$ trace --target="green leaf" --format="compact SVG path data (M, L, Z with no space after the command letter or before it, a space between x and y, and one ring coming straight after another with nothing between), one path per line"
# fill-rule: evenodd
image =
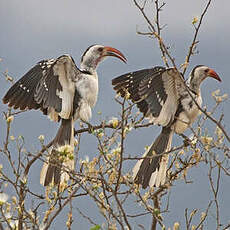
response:
M96 225L92 227L91 226L90 230L100 230L101 229L100 225Z

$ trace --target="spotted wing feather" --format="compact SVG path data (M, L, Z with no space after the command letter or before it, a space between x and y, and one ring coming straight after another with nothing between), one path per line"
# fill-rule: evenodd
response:
M78 104L73 105L74 102L78 102L79 99L75 98L80 95L75 92L75 83L81 76L81 72L76 66L71 56L64 55L56 59L42 60L30 70L19 80L11 87L3 98L3 102L16 109L36 109L40 108L43 112L45 114L49 113L49 111L54 111L57 115L62 118L67 119L71 116L73 111L73 107L77 108Z
M167 69L163 67L157 67L150 69L146 69L126 74L116 78L112 82L115 89L123 98L127 92L130 94L130 98L138 107L145 117L149 118L153 122L160 125L165 126L169 125L173 121L178 105L178 101L179 97L178 92L179 87L177 86L183 81L181 75L175 70L173 68Z
M54 108L60 117L68 120L74 111L73 106L76 88L75 83L77 81L81 78L81 72L76 66L73 59L67 55L63 55L54 61L54 63L45 63L43 69L43 73L44 71L43 77L39 83L36 88L35 99L38 103L41 103L44 108Z
M30 70L20 79L10 88L6 94L3 99L3 103L7 104L15 109L19 109L23 110L27 108L30 109L37 109L41 106L34 100L33 94L34 95L36 88L36 87L42 76L41 68L39 64L35 66Z
M162 79L162 74L164 70L160 70L162 71L155 72L154 75L152 75L144 79L140 82L139 87L138 93L141 98L144 98L144 100L147 104L149 114L150 113L155 117L159 116L160 113L163 105L165 102L167 98L167 95L165 91L164 86Z
M165 70L165 68L163 67L158 66L156 67L137 71L123 75L114 79L113 78L112 84L114 85L114 89L119 93L120 93L122 97L124 97L126 92L129 92L131 100L135 103L136 103L139 109L144 115L145 117L150 112L149 108L149 103L151 102L153 108L152 109L152 113L154 114L158 114L160 109L160 106L157 100L153 100L152 103L151 101L154 97L154 94L156 98L156 92L154 92L157 87L157 84L159 85L158 79ZM149 83L153 82L152 83L151 88L149 84ZM158 86L159 87L161 88L163 86ZM156 87L155 85L154 83L156 83Z
M42 108L46 109L50 107L54 108L56 112L60 112L62 107L62 102L61 98L58 97L56 93L57 90L62 90L62 86L61 86L57 75L55 77L53 69L57 61L58 60L50 59L52 60L47 60L39 62L39 64L41 68L42 74L40 80L37 85L36 88L34 95L35 101L39 104L40 104Z

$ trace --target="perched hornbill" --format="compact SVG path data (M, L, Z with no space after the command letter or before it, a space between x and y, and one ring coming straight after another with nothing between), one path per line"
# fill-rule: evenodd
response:
M94 45L87 48L81 59L80 69L76 66L72 57L68 55L64 55L54 59L43 60L38 63L10 88L4 97L2 101L15 109L41 109L51 120L56 121L61 120L61 125L56 136L53 141L49 156L48 164L45 162L41 171L40 182L42 185L46 186L53 181L56 184L69 179L68 170L74 170L74 164L73 155L69 157L64 158L60 156L60 148L64 146L73 154L74 144L74 121L80 119L86 122L91 118L91 110L96 104L98 92L98 76L96 71L98 64L108 56L114 56L126 63L126 59L120 51L111 47L99 45Z
M171 149L171 145L173 133L181 134L189 127L190 127L197 117L199 113L199 109L197 105L201 106L202 100L200 89L201 82L209 76L221 82L221 80L215 71L204 65L198 65L192 70L187 84L186 84L182 75L176 69L172 68L167 69L163 67L157 67L149 69L140 70L135 72L127 73L112 80L115 91L123 97L128 94L131 100L134 102L145 117L155 124L163 126L161 133L144 154L142 159L139 160L133 169L133 175L135 183L141 184L144 189L149 185L157 187L165 183L168 160L168 155L163 155L163 153L168 151Z

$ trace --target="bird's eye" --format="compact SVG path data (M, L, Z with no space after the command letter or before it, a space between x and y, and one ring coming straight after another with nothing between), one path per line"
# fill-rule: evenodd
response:
M209 69L205 69L205 71L203 72L208 73L209 71Z
M102 52L103 50L103 48L101 47L97 49L99 50L97 51Z

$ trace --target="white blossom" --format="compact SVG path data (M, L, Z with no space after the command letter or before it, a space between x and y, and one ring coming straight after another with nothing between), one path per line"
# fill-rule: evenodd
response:
M119 122L118 118L114 117L112 117L109 121L108 123L112 125L114 129L115 128L118 126Z
M72 146L68 145L66 145L58 147L58 152L65 153L72 153L74 150Z
M198 139L197 138L194 134L192 134L189 136L189 140L190 140L192 145L195 145L196 144Z
M43 142L45 138L44 135L39 135L38 139L42 142Z
M0 205L2 205L7 202L7 201L9 197L6 193L0 193Z
M9 220L10 227L13 229L18 229L18 220L11 220L10 222Z
M12 115L10 116L6 119L7 123L11 123L14 119L14 116Z

